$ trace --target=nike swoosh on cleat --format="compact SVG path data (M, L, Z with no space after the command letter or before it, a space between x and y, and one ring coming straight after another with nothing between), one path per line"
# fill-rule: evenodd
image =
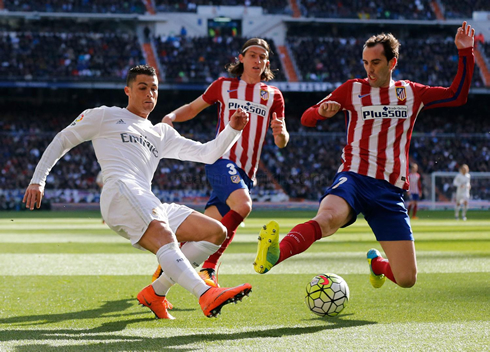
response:
M152 305L152 303L149 303L144 296L143 298L147 304L148 306L148 307Z
M368 93L363 95L358 95L358 97L362 99L363 98L370 95L372 93Z

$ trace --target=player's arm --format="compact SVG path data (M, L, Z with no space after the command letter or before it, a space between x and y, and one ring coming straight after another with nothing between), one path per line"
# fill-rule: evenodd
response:
M62 156L63 156L72 148L86 140L90 139L100 131L100 120L98 116L100 109L97 112L86 110L69 126L57 134L44 152L39 162L36 167L29 185L26 190L23 201L28 209L40 208L45 186L47 176L52 168Z
M165 138L161 156L163 158L167 158L212 164L230 149L240 137L242 132L249 120L249 114L241 109L237 109L230 119L229 123L216 138L206 143L201 143L181 136L176 130L167 128L165 132Z
M303 126L310 127L315 127L318 121L327 119L332 117L345 107L345 97L349 96L350 92L349 91L352 84L352 81L348 81L336 89L330 94L318 103L306 110L303 114L301 118L301 122Z
M286 127L285 114L285 108L284 99L281 92L280 94L274 94L274 103L272 107L272 118L270 124L274 138L274 142L277 147L282 148L286 147L289 141L289 134Z
M184 105L164 116L162 122L173 126L173 122L182 122L187 121L192 119L204 109L210 106L204 99L200 96L192 102Z
M280 117L277 117L277 113L275 111L272 115L271 125L272 133L273 133L274 141L277 147L282 148L286 147L289 141L289 134L286 127L285 118L284 116Z
M428 109L440 107L459 106L466 103L472 79L474 67L474 55L473 51L474 43L474 36L475 30L465 22L458 29L454 41L457 48L459 57L458 64L458 71L450 87L431 87L415 84L420 90L422 100L424 103L424 109Z

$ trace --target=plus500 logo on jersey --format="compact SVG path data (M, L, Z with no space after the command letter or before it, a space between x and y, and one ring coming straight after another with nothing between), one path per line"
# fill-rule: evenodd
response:
M387 118L402 119L406 119L408 116L408 107L403 105L397 105L393 106L387 105L383 105L379 106L362 106L362 114L364 119Z
M230 99L228 102L228 109L231 110L236 110L239 108L249 113L254 114L265 117L268 116L268 112L269 110L267 106L260 104L244 100L236 99Z

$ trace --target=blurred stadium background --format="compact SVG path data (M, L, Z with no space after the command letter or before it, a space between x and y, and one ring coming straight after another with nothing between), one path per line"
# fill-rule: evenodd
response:
M0 210L22 210L21 199L40 156L56 133L73 121L85 109L103 105L125 106L127 101L123 91L127 70L136 64L147 63L156 67L160 77L160 102L150 117L155 124L167 113L199 96L211 82L226 73L224 66L235 59L241 46L248 37L264 37L271 43L275 54L271 61L277 77L270 83L282 89L286 102L286 122L292 138L286 149L276 149L271 136L265 145L257 185L253 191L254 207L276 207L315 208L322 191L330 184L339 164L345 133L343 116L339 115L313 129L306 129L300 125L301 114L347 79L365 76L361 61L362 45L368 36L381 32L391 32L401 40L401 56L394 78L411 80L430 85L449 86L457 70L457 51L453 41L457 27L466 19L476 30L476 66L468 103L462 107L423 112L417 121L410 151L411 160L419 165L424 191L421 208L450 208L453 195L452 174L464 163L468 164L473 178L471 208L489 209L490 203L490 2L481 0L381 0L377 1L361 0L320 1L310 0L215 0L0 0L0 139ZM85 143L72 150L53 169L48 179L43 209L97 208L100 190L95 182L99 169L90 144ZM210 190L201 164L163 160L153 181L154 192L165 202L182 202L199 209L206 202ZM191 122L176 124L177 131L203 142L214 137L217 112L211 107Z

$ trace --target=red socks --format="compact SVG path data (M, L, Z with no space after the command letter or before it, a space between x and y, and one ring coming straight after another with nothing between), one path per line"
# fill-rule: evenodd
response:
M375 257L371 262L372 269L374 273L378 275L383 274L390 280L395 283L396 283L396 281L392 272L391 267L388 260L381 257Z
M322 232L320 226L315 220L311 220L305 223L297 225L283 238L279 245L280 247L280 256L278 260L277 264L286 259L297 254L301 253L305 251L316 241L322 238Z
M217 252L212 255L203 263L202 268L213 269L215 270L218 262L223 253L226 249L233 239L236 233L237 229L240 224L244 219L242 216L233 210L231 210L222 218L221 223L227 228L227 237Z

